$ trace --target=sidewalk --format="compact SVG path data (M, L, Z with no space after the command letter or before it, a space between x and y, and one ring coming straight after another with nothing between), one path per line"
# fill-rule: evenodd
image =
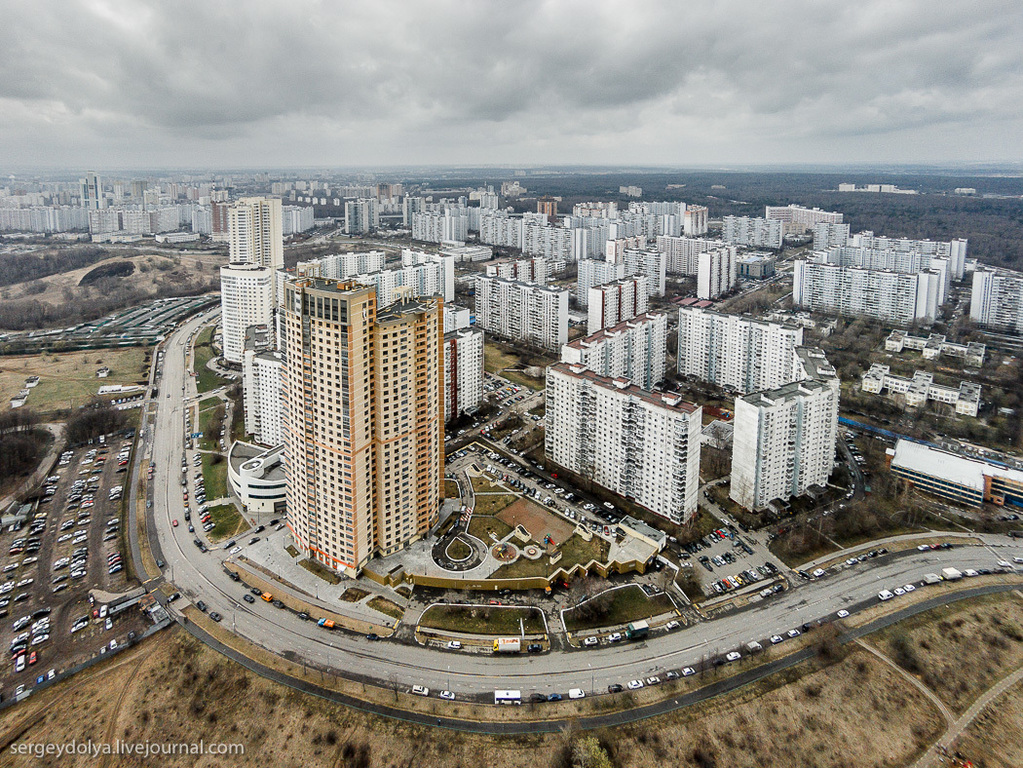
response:
M886 546L893 543L922 539L943 538L954 538L977 539L990 546L985 534L943 531L929 531L917 533L905 534L881 539L877 539L855 546L833 552L806 563L801 564L798 568L802 570L810 570L817 567L821 564L838 559L844 560L856 553L860 553Z

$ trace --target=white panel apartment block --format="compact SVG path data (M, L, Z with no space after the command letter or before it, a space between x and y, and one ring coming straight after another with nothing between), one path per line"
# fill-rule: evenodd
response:
M839 389L826 382L811 379L792 383L770 391L760 392L735 399L735 410L730 498L747 509L764 509L771 501L804 494L811 485L824 486L833 470L838 421Z
M561 362L584 365L599 375L615 378L626 377L642 389L650 390L664 379L666 363L668 314L657 312L644 314L583 338L572 341L562 347Z
M776 388L795 380L795 348L802 344L803 328L787 324L761 320L692 307L684 307L679 310L678 346L678 374L692 376L742 394Z
M477 325L489 333L543 347L557 349L567 342L568 324L568 291L479 275L476 279L475 298L475 308Z
M971 319L981 325L1001 331L1023 333L1023 273L1009 270L995 270L988 268L979 268L974 272L970 313Z
M484 333L481 329L464 327L445 333L444 339L445 371L445 421L450 421L465 413L471 413L478 409L482 401L483 387Z
M246 328L253 325L266 327L269 331L273 332L273 300L274 274L269 268L247 263L233 263L221 267L221 322L224 358L229 362L240 365L243 358Z
M714 299L725 294L733 288L737 281L737 246L723 246L716 249L702 252L698 257L697 284L697 294L698 298L707 300Z
M699 478L702 408L682 400L681 395L646 391L624 379L614 379L598 375L582 365L559 363L547 369L546 453L551 461L645 507L654 513L679 524L689 521L696 513Z
M645 276L639 275L592 287L589 291L587 333L592 334L602 329L613 327L626 320L646 312L649 304L648 281Z

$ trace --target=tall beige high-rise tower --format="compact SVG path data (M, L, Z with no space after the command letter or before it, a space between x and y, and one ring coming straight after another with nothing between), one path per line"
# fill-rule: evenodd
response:
M274 271L283 267L283 241L282 204L280 198L256 197L246 197L238 200L232 204L228 210L229 260L233 263L252 263L269 268Z
M442 493L444 389L442 298L436 297L399 302L378 311L373 287L316 278L301 278L284 284L282 389L288 517L288 524L302 552L329 567L355 576L372 556L389 554L424 536L437 520Z

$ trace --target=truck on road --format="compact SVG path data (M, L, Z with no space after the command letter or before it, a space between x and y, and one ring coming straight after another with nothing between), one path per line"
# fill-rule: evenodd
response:
M496 638L493 642L493 651L496 653L517 653L521 652L521 638Z
M941 574L943 579L947 581L954 581L962 578L962 573L957 569L952 567L942 568Z
M642 620L627 624L626 635L630 640L637 640L646 637L649 633L649 625L647 621Z

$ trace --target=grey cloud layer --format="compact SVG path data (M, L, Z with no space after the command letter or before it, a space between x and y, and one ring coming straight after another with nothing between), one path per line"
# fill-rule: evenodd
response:
M287 2L65 2L6 3L0 37L0 156L10 163L238 164L436 162L646 162L651 163L868 160L873 136L888 155L882 160L1013 159L1023 131L1023 80L1018 41L1023 38L1023 13L1016 2L706 2Z

